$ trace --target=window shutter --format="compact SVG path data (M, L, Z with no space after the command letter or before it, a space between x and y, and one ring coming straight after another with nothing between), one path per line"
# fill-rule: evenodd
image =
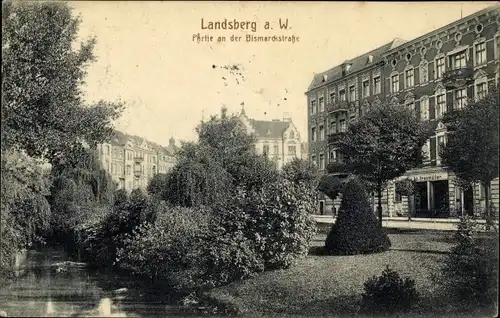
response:
M453 110L454 109L453 102L454 104L453 91L449 92L450 91L446 92L446 102L447 112L449 112Z
M430 155L431 165L434 166L436 165L436 137L431 137L430 140Z
M467 87L467 95L468 99L470 99L474 97L474 85L471 85Z
M487 61L491 61L495 59L494 55L495 51L494 45L494 41L490 41L486 42L486 55Z
M420 102L418 99L417 102L416 100L414 104L415 108L415 111L417 115L417 116L420 120L421 116L420 106Z
M436 98L432 97L433 98L429 98L429 119L431 120L436 118L435 108Z

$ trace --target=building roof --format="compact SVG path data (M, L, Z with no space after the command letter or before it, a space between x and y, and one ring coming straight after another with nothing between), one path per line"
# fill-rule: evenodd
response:
M126 134L122 132L115 130L113 135L110 140L110 144L122 147L126 145L130 140L133 144L133 145L138 147L142 145L144 140L148 146L158 152L162 152L168 155L172 156L180 149L175 143L175 138L170 138L168 147L163 146L153 142L149 141L144 138L139 136Z
M280 120L266 121L249 119L250 123L254 129L257 136L264 138L281 138L290 125L291 121L278 121Z
M478 11L462 18L454 21L441 27L435 29L427 33L409 41L405 42L405 46L401 46L400 49L404 47L410 46L415 44L423 40L441 32L454 26L462 23L475 17L477 17L489 12L500 11L500 4L497 3L484 9ZM398 51L395 46L386 52L384 52L384 56L388 56Z
M334 82L342 78L342 65L347 63L351 64L351 68L349 69L349 73L354 73L367 67L374 65L382 60L382 54L391 50L406 42L401 39L397 38L392 41L369 52L365 53L332 68L324 72L315 75L308 89L308 91L323 85ZM373 58L369 58L370 55Z

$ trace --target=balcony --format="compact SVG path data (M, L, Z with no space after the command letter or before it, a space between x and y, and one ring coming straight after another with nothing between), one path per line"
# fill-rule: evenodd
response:
M134 158L133 158L135 162L142 162L144 161L144 157L142 156L134 156Z
M332 133L328 134L328 144L333 144L335 143L342 138L343 135L344 137L345 132L334 132L336 133Z
M442 84L448 89L454 89L462 87L469 83L473 78L473 67L464 67L456 69L447 71L443 73Z
M347 112L349 108L349 103L346 101L339 101L334 103L330 102L327 106L327 112L330 113L338 112L343 111Z
M134 170L134 176L137 177L141 177L143 173L142 170Z

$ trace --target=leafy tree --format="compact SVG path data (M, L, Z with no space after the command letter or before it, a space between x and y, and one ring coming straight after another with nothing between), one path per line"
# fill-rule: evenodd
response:
M311 188L315 188L319 181L319 176L318 171L315 165L306 160L295 158L290 162L285 164L282 170L282 174L284 178L294 183L298 184L302 183L306 185Z
M234 116L228 116L224 107L219 117L213 115L209 121L201 123L197 128L199 139L198 143L185 143L177 155L177 163L172 170L165 176L164 199L170 203L188 207L203 205L211 205L230 196L239 186L249 190L262 187L266 183L277 180L279 174L273 164L265 157L257 154L255 148L255 140L253 136L247 134L238 118Z
M418 165L422 159L421 150L428 137L425 124L411 111L400 105L386 103L375 107L357 121L348 126L347 133L338 141L338 148L347 165L357 174L374 186L378 195L378 213L380 224L382 224L382 207L381 202L382 192L388 181L400 176L410 169Z
M463 183L468 184L479 182L484 186L485 192L486 213L489 215L491 210L490 205L491 181L499 175L499 104L500 104L498 87L491 87L489 93L483 98L475 102L471 102L462 110L449 114L445 120L447 121L450 129L447 143L442 149L440 154L444 165L450 168Z
M148 182L147 190L149 194L154 196L163 197L164 195L165 186L167 181L167 174L163 173L159 173L154 175L152 179Z
M44 156L50 160L66 149L85 142L91 146L104 141L112 133L112 123L121 113L124 106L120 103L112 103L101 101L91 106L85 106L81 89L86 73L86 68L95 58L92 52L96 41L93 37L80 44L80 49L75 51L72 47L76 39L80 21L80 17L73 17L70 7L66 3L46 2L8 1L2 4L2 148L15 147L22 149L29 155L36 157Z

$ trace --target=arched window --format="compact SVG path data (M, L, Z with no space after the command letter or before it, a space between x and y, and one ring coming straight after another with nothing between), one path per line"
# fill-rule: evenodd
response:
M293 130L291 130L289 134L289 138L292 139L296 138L295 137L295 135Z

